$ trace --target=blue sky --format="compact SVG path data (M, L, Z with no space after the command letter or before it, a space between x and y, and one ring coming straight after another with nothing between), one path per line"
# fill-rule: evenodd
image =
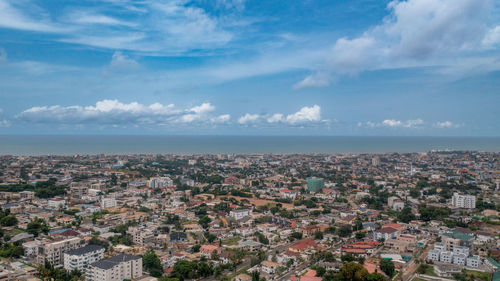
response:
M239 134L287 135L423 135L500 136L500 1L496 0L336 0L259 1L249 0L212 0L130 1L124 0L62 1L0 0L0 134Z

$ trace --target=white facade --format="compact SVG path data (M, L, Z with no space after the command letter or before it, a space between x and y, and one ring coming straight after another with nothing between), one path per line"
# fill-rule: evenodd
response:
M64 200L48 200L48 201L47 205L49 209L53 209L56 210L60 208L65 208L66 206L66 201Z
M173 180L168 177L153 177L155 178L151 178L147 183L148 187L151 188L166 188L172 186L174 186Z
M428 254L427 259L433 261L439 261L440 255L440 251L435 249L431 250L429 250Z
M116 199L112 198L103 198L101 201L101 208L103 209L112 208L117 206L117 202Z
M89 265L100 260L104 258L105 248L101 246L95 245L89 245L84 247L66 252L64 254L64 268L69 271L76 269L80 271L84 272Z
M252 211L248 209L244 209L242 210L232 210L229 215L236 220L242 219L243 218L247 216L250 216L251 212Z
M458 208L473 209L476 207L476 197L472 195L461 195L457 193L454 193L452 199L452 204L453 206Z
M442 251L440 254L440 261L443 262L448 263L452 263L453 261L453 253L450 251Z
M467 257L466 261L466 265L469 267L479 267L480 261L480 260L479 256L476 255L474 256Z
M101 260L90 265L87 275L87 281L122 281L125 279L137 279L143 275L142 268L142 258L138 256L134 256L122 253L116 256L109 258Z
M459 265L465 265L467 256L463 254L455 254L453 257L453 263Z
M459 255L457 254L462 254L466 256L469 256L469 248L467 247L455 247L454 246L453 253Z

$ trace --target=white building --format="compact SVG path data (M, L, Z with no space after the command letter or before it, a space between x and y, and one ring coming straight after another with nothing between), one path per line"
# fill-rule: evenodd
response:
M473 209L476 207L476 197L472 195L461 195L455 192L453 195L452 200L452 204L453 206L458 208Z
M398 199L396 200L394 200L392 207L393 210L397 211L401 211L405 206L404 202L402 200Z
M153 177L155 178L151 178L147 183L148 187L151 188L166 188L172 186L174 186L173 180L168 177Z
M250 216L251 212L251 210L249 209L242 209L240 210L231 210L229 215L236 220L242 219L243 218L247 216Z
M453 259L453 263L459 265L464 265L466 264L466 260L467 256L463 254L454 254Z
M453 253L457 255L460 254L462 254L466 256L469 256L469 251L470 251L468 247L467 247L458 246L453 248Z
M117 202L116 199L112 198L102 198L101 203L101 208L103 209L112 208L117 206Z
M64 268L69 271L76 269L82 272L86 271L87 267L91 264L100 260L104 258L105 248L101 246L97 245L87 245L87 246L80 248L68 251L64 253Z
M142 258L139 256L135 256L123 253L119 254L110 258L104 259L91 264L87 272L87 280L96 281L121 281L125 279L135 279L140 277L143 275L142 268Z
M66 206L66 201L64 200L48 200L47 205L48 208L51 209L56 210L60 208L65 208Z
M453 261L453 252L449 251L442 251L440 254L440 261L443 262L448 263L452 263Z
M440 255L440 251L436 249L431 249L433 250L429 250L427 258L427 260L434 261L439 261Z
M466 265L469 267L479 267L480 261L480 260L479 256L475 255L473 256L467 257L466 261Z
M396 238L398 234L398 231L395 229L391 227L385 227L374 231L373 234L373 238L374 240L378 240L382 239L387 240L391 238Z

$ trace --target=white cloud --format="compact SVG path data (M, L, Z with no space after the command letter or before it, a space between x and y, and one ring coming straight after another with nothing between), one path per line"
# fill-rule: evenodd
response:
M435 123L434 126L438 128L457 128L461 126L458 124L456 124L450 121L439 121Z
M214 123L226 123L230 121L230 115L228 114L222 114L224 115L217 116L213 118L211 118L211 122Z
M315 105L311 107L305 107L301 108L297 113L291 114L286 117L286 122L293 125L294 124L299 124L311 122L317 122L321 121L321 111L320 106L316 105Z
M12 1L0 0L0 27L21 30L41 32L58 33L67 32L72 29L54 23L43 13L38 13L39 10L35 3L29 3L31 9L27 10L37 14L35 18L21 11L21 10L14 6L14 3L19 4L25 1Z
M244 125L248 124L255 123L259 120L261 116L257 114L250 114L248 113L238 119L238 123Z
M281 113L277 113L270 115L266 115L252 114L248 113L238 119L238 123L243 125L248 124L264 123L273 124L277 124L279 123L294 126L299 125L316 124L320 122L326 122L329 120L321 120L321 109L319 105L314 105L310 107L303 107L297 112L290 114L285 117L285 115Z
M269 123L273 123L282 122L284 121L284 115L279 113L277 113L267 118L267 122Z
M136 70L140 68L140 64L136 61L132 59L127 56L122 54L122 52L118 51L116 51L113 55L109 66L110 66L111 69L121 71Z
M5 127L10 127L11 123L9 120L2 118L3 113L3 109L0 108L0 128Z
M500 25L494 27L489 30L488 31L482 43L487 47L493 48L500 44Z
M142 124L159 125L167 125L175 123L225 123L230 120L230 116L226 114L214 117L211 114L216 108L209 103L205 103L185 110L175 108L173 104L165 105L158 103L154 103L150 105L141 104L137 102L123 103L117 100L103 100L98 102L93 106L81 106L77 105L69 106L62 106L58 105L50 106L32 107L22 112L15 117L19 120L35 123L75 124L110 125L138 125Z
M203 104L191 108L191 109L187 110L189 113L182 115L178 121L182 122L183 123L191 123L195 121L200 121L200 120L204 121L209 120L221 120L216 118L214 119L209 119L209 118L208 114L216 109L215 108L215 107L209 103L203 103Z
M156 1L141 1L132 3L128 1L109 1L102 3L96 8L82 8L72 4L66 4L56 16L38 6L33 0L19 1L12 1L0 0L0 27L29 31L55 33L53 40L70 43L110 49L129 50L145 53L176 54L195 49L196 51L221 47L232 39L235 28L231 28L232 23L237 20L230 17L215 17L188 0ZM224 6L239 9L244 6L243 0L225 1ZM120 19L104 12L111 11L124 11L127 20ZM230 8L224 15L233 13Z
M421 119L412 119L404 121L400 120L392 119L386 119L379 123L371 121L364 122L358 122L358 127L363 127L374 128L381 127L402 128L421 128L423 124L424 126L424 121Z
M132 27L137 26L137 24L130 22L120 20L106 15L95 13L80 11L68 15L68 20L78 24L97 25L123 26L127 26Z
M500 41L500 27L488 28L488 20L493 10L493 0L410 0L404 1L394 0L388 4L389 15L384 19L382 24L372 27L356 38L351 39L344 37L337 40L324 65L316 70L316 74L311 74L295 85L295 90L307 87L321 87L328 86L331 80L343 75L354 75L366 70L418 66L443 66L460 68L462 59L479 56L484 49L484 45L493 46ZM319 80L317 73L321 73L323 78Z
M325 87L329 86L330 82L330 75L324 72L316 72L316 73L308 75L301 81L300 81L293 86L294 91L295 90L299 90L305 88L318 88Z

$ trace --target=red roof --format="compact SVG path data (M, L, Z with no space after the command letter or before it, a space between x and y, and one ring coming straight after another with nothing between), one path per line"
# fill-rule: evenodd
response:
M341 250L342 252L358 254L365 254L366 252L366 250L365 249L355 248L342 248Z
M307 239L300 241L294 244L289 248L291 248L299 250L302 250L311 247L317 247L317 243L314 240L310 239Z

